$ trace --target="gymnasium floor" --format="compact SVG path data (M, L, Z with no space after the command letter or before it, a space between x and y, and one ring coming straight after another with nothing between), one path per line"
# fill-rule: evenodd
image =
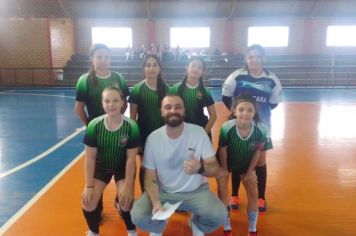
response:
M259 217L258 228L260 235L356 235L356 218L354 214L356 210L356 89L285 89L283 95L284 102L273 111L273 129L272 134L275 148L268 153L268 181L267 188L268 212L263 216ZM84 235L87 228L81 211L80 198L83 187L82 128L73 111L75 96L75 92L72 88L46 89L24 89L3 89L0 93L0 235ZM101 227L101 235L125 235L125 229L113 206L114 188L111 183L104 195L104 218ZM242 203L240 211L232 214L233 235L247 235L246 198L242 187L241 189ZM170 221L164 235L191 235L187 222L188 215L175 214ZM219 127L228 113L220 101L217 105L219 118L213 130L214 142L215 147ZM220 89L212 89L217 102L220 100ZM215 236L222 235L222 228L208 235ZM215 180L210 180L212 190L216 189ZM148 235L140 230L138 235ZM138 186L136 196L141 195Z

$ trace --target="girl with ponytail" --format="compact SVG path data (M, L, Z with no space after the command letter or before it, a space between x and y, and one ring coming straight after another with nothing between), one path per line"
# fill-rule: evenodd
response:
M169 91L169 87L162 78L161 69L162 68L159 60L157 56L153 55L148 55L145 59L143 64L145 76L144 80L134 85L130 93L128 102L130 103L130 118L136 121L140 129L142 141L142 149L139 153L143 154L143 149L147 138L150 133L164 125L164 121L161 116L160 109L160 105L162 100L165 96L168 91ZM140 184L143 191L143 168L140 168Z
M124 103L122 112L126 111L127 103L126 97L129 95L129 91L126 82L121 74L109 70L111 59L111 53L109 48L103 44L94 44L91 49L90 52L91 67L88 73L81 76L78 81L76 87L76 98L75 111L81 122L86 125L93 119L104 114L104 111L101 104L101 95L103 90L108 87L117 87L123 92L124 98ZM87 108L87 112L85 111L85 107Z
M186 122L195 124L203 127L210 137L211 139L211 129L215 122L217 118L216 111L214 105L214 100L208 88L204 86L203 77L206 67L204 60L200 58L192 58L189 62L187 68L187 73L182 82L176 84L172 87L171 92L180 96L181 96L184 102L186 114L185 119ZM204 109L206 106L209 116L208 118L204 113Z

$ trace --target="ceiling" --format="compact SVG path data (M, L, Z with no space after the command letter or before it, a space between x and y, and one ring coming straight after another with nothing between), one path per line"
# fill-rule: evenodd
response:
M352 0L346 1L342 0L338 1L324 0L301 0L297 1L281 0L191 0L190 1L184 0L118 0L0 0L0 18L102 18L146 18L150 19L163 18L190 18L213 17L233 18L240 17L262 17L283 16L306 17L349 17L356 16L356 1Z

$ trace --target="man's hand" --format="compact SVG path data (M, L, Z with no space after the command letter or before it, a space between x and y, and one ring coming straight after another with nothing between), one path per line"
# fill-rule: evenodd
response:
M191 155L191 159L187 160L184 161L183 167L186 174L189 175L197 174L199 170L200 169L202 164L198 158L196 157L195 156L193 152Z

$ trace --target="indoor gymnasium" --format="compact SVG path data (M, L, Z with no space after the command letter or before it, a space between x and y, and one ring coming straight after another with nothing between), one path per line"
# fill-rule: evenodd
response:
M356 82L356 6L354 1L312 0L308 1L258 0L100 0L0 0L0 235L9 236L68 235L135 236L161 235L168 236L235 236L246 235L279 236L309 235L313 236L356 235ZM192 172L187 171L186 161L176 162L169 168L182 174L176 178L197 178L206 187L216 204L197 202L203 215L184 207L185 202L170 216L164 229L150 231L132 223L139 222L137 214L143 207L137 204L143 188L157 211L166 201L160 200L165 189L165 176L159 173L160 162L150 169L149 160L158 149L169 153L170 148L158 139L158 145L153 145L156 129L167 131L186 127L186 123L169 123L178 119L195 120L204 140L211 139L203 149L200 160L190 159ZM241 143L258 131L261 138L258 144L249 145L248 167L234 175L232 148L233 142L224 129L231 124ZM100 123L109 132L130 132L119 142L110 140L103 144L98 139ZM115 170L99 169L105 164L108 142L121 151L113 155L119 164L111 164ZM223 223L204 221L209 227L200 222L216 213L210 210L219 205L223 206ZM263 105L268 110L266 126L259 127L255 118L258 113L264 124ZM245 90L262 92L248 94L254 99L239 101ZM251 115L244 119L241 103L250 108ZM169 95L176 103L167 105L167 96L177 87L177 95ZM188 194L190 191L167 190L166 194ZM157 124L142 116L144 112L156 117ZM192 100L198 104L199 111L188 109ZM198 90L194 98L185 99L184 94ZM153 95L144 95L148 100L140 102L142 89ZM230 179L226 186L218 181ZM107 128L116 122L119 128ZM226 190L224 200L217 199ZM250 133L241 135L245 127ZM228 121L231 114L235 115L234 120ZM146 179L140 185L140 176ZM108 106L116 101L116 107ZM206 150L214 150L209 156ZM157 222L149 218L148 223Z

